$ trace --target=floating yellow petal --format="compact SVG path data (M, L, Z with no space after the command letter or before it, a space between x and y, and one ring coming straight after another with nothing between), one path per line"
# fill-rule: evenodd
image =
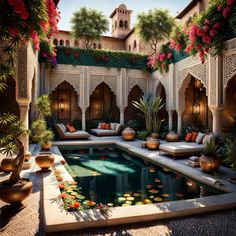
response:
M155 194L159 192L159 191L154 189L150 189L149 192Z
M108 203L107 206L109 207L113 207L113 203Z
M130 204L125 203L123 204L121 205L123 206L130 206Z
M161 197L158 197L154 198L155 201L160 202L163 200Z
M131 205L133 203L130 201L125 201L125 203Z
M135 205L143 205L143 202L136 202Z
M149 184L149 185L144 186L148 189L153 187L152 186L152 185Z
M134 197L127 197L126 199L129 201L133 201L134 199Z
M141 193L133 193L134 198L135 197L137 197L141 196Z
M156 196L150 196L151 200L152 199Z
M118 200L121 201L125 201L127 199L124 197L119 197Z
M169 194L162 194L163 197L169 197L171 195Z
M151 204L153 202L149 199L144 199L143 203L144 201L144 204Z
M124 197L128 197L132 196L128 193L123 194Z

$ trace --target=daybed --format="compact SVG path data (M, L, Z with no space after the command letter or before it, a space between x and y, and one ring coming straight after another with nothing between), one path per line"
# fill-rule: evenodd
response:
M95 135L100 137L103 136L115 136L120 135L123 128L123 125L122 125L118 123L109 123L105 125L104 124L106 123L99 123L98 127L95 129L91 129L91 133Z
M88 139L90 135L88 133L84 131L78 130L74 132L68 132L66 129L65 125L61 124L57 124L56 123L55 128L59 136L59 139Z
M193 142L186 142L182 141L184 142L174 142L170 143L160 144L159 148L159 152L162 152L170 154L174 157L181 156L188 156L200 154L202 152L204 145Z

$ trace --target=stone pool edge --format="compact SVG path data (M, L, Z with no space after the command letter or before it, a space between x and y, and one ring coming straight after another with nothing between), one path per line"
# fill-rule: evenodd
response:
M199 198L169 202L136 206L118 207L110 208L106 215L102 214L100 210L94 209L88 210L81 212L76 212L70 213L64 210L62 201L57 198L60 193L57 181L52 172L43 174L43 201L45 220L45 224L46 232L54 232L72 230L94 227L101 227L121 224L136 223L153 220L184 216L231 208L236 206L236 187L230 186L224 187L224 191L231 192L229 193ZM151 152L117 141L100 142L97 141L93 142L84 142L72 143L75 145L114 144L122 148L126 148L130 152L155 163L182 173L190 177L211 186L215 184L216 178L200 173L197 177L195 176L198 171L192 168L176 162L168 159L168 163L165 163L166 159L165 157L158 156L158 152ZM54 165L60 170L64 180L72 180L72 178L60 161L60 160L64 159L57 146L53 146L53 152L55 156L55 160ZM60 145L71 145L70 143L64 143ZM189 171L189 167L192 171L187 174L185 172Z

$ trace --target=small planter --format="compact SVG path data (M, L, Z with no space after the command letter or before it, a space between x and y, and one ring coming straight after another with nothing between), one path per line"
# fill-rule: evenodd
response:
M151 150L158 150L160 145L160 143L159 139L151 137L152 138L148 138L146 144L147 148Z
M35 161L40 168L44 171L47 171L52 165L54 161L54 157L52 153L48 152L49 153L40 153L35 157Z
M171 142L175 142L179 141L179 136L176 132L172 131L171 131L167 134L166 139L166 141Z
M44 150L50 150L50 149L52 145L51 143L45 143L41 144L41 149Z
M199 160L199 163L202 171L208 173L214 172L218 172L220 163L219 159L207 156L202 155Z
M7 203L14 204L19 204L26 198L31 194L32 190L32 182L27 179L22 179L22 181L17 183L13 185L9 185L9 181L4 181L0 183L0 199L5 202Z
M133 129L128 127L129 128L125 128L122 133L122 138L126 141L130 141L134 140L136 132L135 134L135 131Z
M7 172L12 172L13 170L13 168L14 158L10 157L8 157L4 158L1 162L1 167L2 171ZM23 164L22 170L25 170L30 168L31 166L31 162L25 161Z

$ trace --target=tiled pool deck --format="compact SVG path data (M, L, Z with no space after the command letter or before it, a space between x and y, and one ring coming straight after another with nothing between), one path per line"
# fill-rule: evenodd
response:
M74 232L55 233L52 235L236 235L236 209L230 209L230 210L218 212L210 213L203 215L179 218L179 219L160 220L152 222L141 223L129 225L114 226L107 228L97 228ZM28 206L16 214L10 207L1 202L0 203L0 234L5 236L6 235L44 235L45 230L44 223L42 197L42 174L36 170L39 169L35 166L32 157L32 169L33 173L29 174L34 184L33 193L26 201ZM133 142L122 142L120 138L116 137L113 140L136 147L140 147L140 142L137 141ZM185 160L174 161L177 165L185 166ZM223 167L220 171L225 173L221 177L222 179L227 178L225 169ZM92 137L92 141L101 141L101 138ZM104 141L111 141L111 138L103 138ZM161 157L167 160L173 161L172 160L167 157ZM1 179L6 175L1 173L0 175ZM192 172L199 171L192 168ZM25 175L28 175L26 170Z

